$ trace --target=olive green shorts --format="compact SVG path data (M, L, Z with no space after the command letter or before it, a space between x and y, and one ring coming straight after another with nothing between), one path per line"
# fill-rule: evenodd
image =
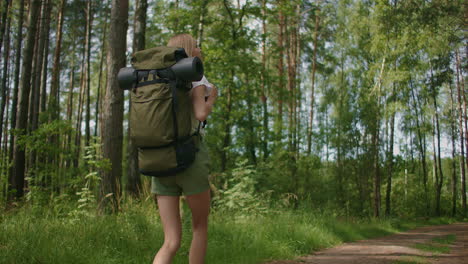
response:
M208 179L210 167L210 162L208 153L203 141L200 144L200 150L197 152L195 160L191 166L185 170L173 176L163 177L152 177L151 193L154 193L160 195L173 196L188 195L192 195L206 191L210 187Z

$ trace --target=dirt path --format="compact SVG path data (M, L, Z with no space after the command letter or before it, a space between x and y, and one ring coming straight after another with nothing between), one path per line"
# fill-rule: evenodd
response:
M340 263L361 264L390 264L399 263L396 261L416 261L408 263L457 264L468 264L468 223L457 223L457 224L423 227L405 232L374 239L365 240L349 243L345 243L339 246L314 253L313 255L302 257L294 261L275 261L264 264L336 264ZM456 235L456 241L449 246L450 252L446 254L437 254L412 248L415 244L422 243L430 243L434 238L446 236L449 235Z

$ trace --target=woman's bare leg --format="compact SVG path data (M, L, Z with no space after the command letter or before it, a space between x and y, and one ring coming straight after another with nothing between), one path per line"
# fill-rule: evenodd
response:
M203 264L205 259L207 244L207 240L208 218L210 207L210 188L206 191L198 194L186 196L186 199L192 213L192 226L193 236L190 249L189 258L189 264Z
M157 195L157 199L161 221L163 225L164 233L164 243L156 255L153 261L153 264L171 264L173 258L180 247L181 235L181 221L179 209L179 196L167 196Z

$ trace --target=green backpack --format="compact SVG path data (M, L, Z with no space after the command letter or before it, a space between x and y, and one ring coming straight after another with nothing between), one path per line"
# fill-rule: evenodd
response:
M140 173L148 176L161 177L173 175L189 167L193 162L199 146L199 129L193 128L194 118L191 98L190 96L191 82L177 77L171 73L171 67L187 56L184 49L168 47L157 47L134 53L131 60L135 73L136 79L130 93L131 100L130 117L130 136L138 148L139 164Z

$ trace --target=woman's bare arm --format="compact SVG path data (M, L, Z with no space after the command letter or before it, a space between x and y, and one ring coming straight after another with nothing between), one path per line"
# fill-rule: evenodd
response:
M205 101L205 93L206 87L205 85L201 85L194 88L193 87L192 94L192 102L194 110L195 118L198 120L202 122L206 120L209 114L211 113L212 109L217 97L217 88L213 84L213 88L209 97Z

